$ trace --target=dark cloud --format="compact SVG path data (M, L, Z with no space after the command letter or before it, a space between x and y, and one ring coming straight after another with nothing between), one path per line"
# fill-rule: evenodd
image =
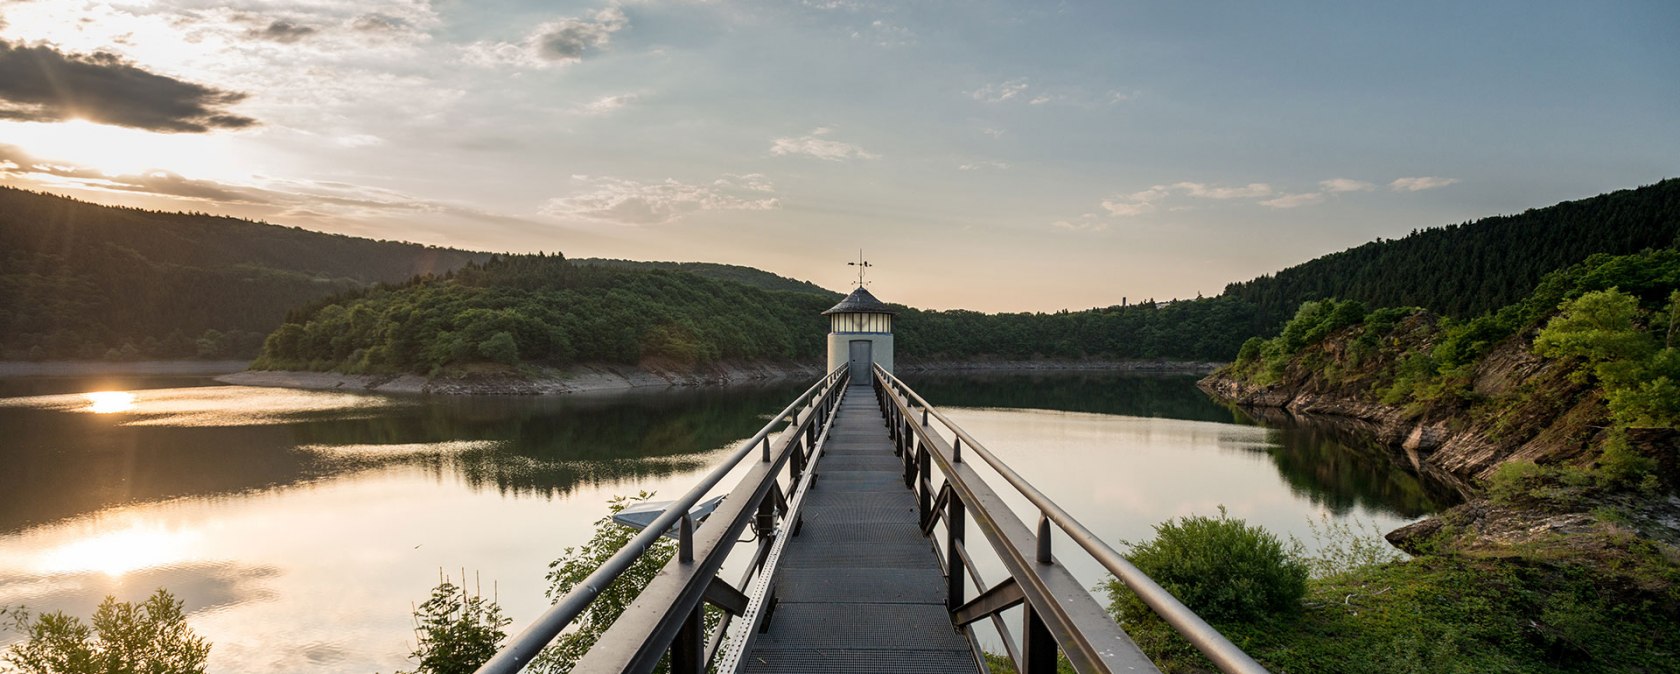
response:
M601 11L592 19L569 18L543 25L533 39L539 56L551 61L573 61L581 59L587 50L604 46L610 41L611 35L627 26L628 20L620 9L613 7Z
M281 19L272 21L267 27L250 31L251 36L287 44L296 42L316 32L316 28Z
M247 94L226 91L149 72L111 53L66 54L47 46L22 46L0 40L0 119L51 121L80 118L99 123L164 132L202 133L215 129L236 129L257 125L257 120L228 112L226 108L245 99Z

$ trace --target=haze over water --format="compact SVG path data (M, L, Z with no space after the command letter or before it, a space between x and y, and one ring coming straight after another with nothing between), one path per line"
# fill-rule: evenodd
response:
M672 390L592 397L439 399L204 385L206 380L93 381L0 379L0 426L9 430L0 458L8 467L0 482L0 603L86 616L105 594L133 601L165 586L186 602L191 626L212 643L211 668L215 672L384 671L405 667L412 641L410 612L444 573L496 595L518 630L543 608L546 564L588 538L611 496L649 490L673 498L803 387L802 382L743 389ZM1268 429L1210 401L1188 379L1076 374L1055 376L907 377L911 384L1107 540L1143 540L1161 519L1227 507L1231 514L1311 542L1307 522L1321 514L1373 522L1384 531L1438 508L1448 496L1389 464L1379 451L1353 448L1307 429ZM1103 578L1095 567L1067 554L1079 578L1094 585Z

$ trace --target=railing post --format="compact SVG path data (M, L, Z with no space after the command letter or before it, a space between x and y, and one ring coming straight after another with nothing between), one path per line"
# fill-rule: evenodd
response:
M948 497L947 510L947 537L945 555L947 570L947 609L953 611L963 603L966 570L961 560L960 549L964 546L965 530L965 508L960 497L954 489Z
M931 479L931 468L930 451L925 443L919 447L917 455L918 470L919 476L914 491L919 492L919 499L918 522L926 522L930 521L932 506Z
M675 674L702 674L706 671L705 652L706 645L704 611L705 603L701 602L683 621L672 643L670 651L670 673Z
M691 563L693 559L694 544L693 539L694 526L692 518L685 514L679 521L679 548L678 553L679 561L683 563Z
M912 447L907 447L907 451L903 452L903 479L905 487L914 490L914 482L916 458L916 453L921 449L919 440L916 440Z
M953 463L962 463L962 442L960 434L953 437L952 451Z
M1041 512L1037 528L1037 545L1036 560L1042 564L1049 564L1053 562L1051 531L1051 523L1046 514Z
M1055 674L1057 670L1057 646L1053 636L1045 623L1033 608L1030 602L1022 604L1024 619L1024 628L1021 665L1023 674Z

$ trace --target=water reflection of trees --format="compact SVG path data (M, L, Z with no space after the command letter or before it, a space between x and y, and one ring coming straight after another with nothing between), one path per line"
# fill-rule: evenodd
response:
M346 466L400 463L421 467L436 475L453 474L477 489L492 488L503 494L555 496L569 493L579 485L632 480L698 469L706 464L710 452L753 434L797 392L796 385L720 390L676 391L579 398L501 398L439 401L409 410L407 414L317 422L294 426L298 445L394 445L454 441L491 442L459 451L366 457L338 453L322 460Z
M1403 465L1392 450L1348 421L1295 416L1281 410L1246 410L1266 426L1278 429L1272 445L1265 449L1292 492L1341 515L1355 507L1392 513L1409 518L1422 516L1458 502L1460 498L1452 487Z
M937 407L976 407L1025 408L1232 423L1237 418L1232 411L1213 402L1195 386L1196 376L1106 372L1053 371L1040 373L914 373L904 375L905 382Z
M1402 464L1391 450L1351 425L1323 420L1301 419L1280 410L1246 410L1219 404L1196 387L1194 376L1090 372L1054 373L906 374L907 382L936 406L1026 408L1258 425L1276 429L1267 443L1256 443L1245 437L1219 440L1221 448L1267 453L1292 492L1339 515L1357 507L1409 517L1424 516L1460 499L1453 487Z
M752 434L802 388L801 382L776 386L544 398L425 399L376 411L348 410L341 414L315 413L280 424L208 427L125 426L115 417L23 408L0 408L0 425L8 436L0 445L0 494L0 531L9 531L119 505L266 489L381 467L415 467L437 476L456 475L474 489L494 489L503 494L555 495L569 493L579 485L640 479L699 469L713 451ZM355 445L416 445L417 451L394 454L374 450L358 455ZM347 446L343 452L302 451L305 445ZM471 442L464 451L446 444Z

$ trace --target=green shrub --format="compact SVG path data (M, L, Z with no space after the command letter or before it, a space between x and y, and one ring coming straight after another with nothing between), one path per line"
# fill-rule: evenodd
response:
M203 674L211 645L195 634L185 622L182 603L161 588L139 606L107 596L92 616L90 628L75 617L59 612L44 614L33 620L22 609L11 611L15 627L27 635L27 640L12 645L1 661L21 674Z
M1488 492L1491 499L1497 503L1506 504L1518 503L1530 499L1533 491L1547 482L1551 476L1546 469L1531 461L1509 461L1499 465L1489 479Z
M1126 556L1135 566L1208 621L1247 620L1297 611L1308 576L1308 567L1274 535L1243 520L1229 518L1223 506L1217 518L1190 516L1156 525L1156 539L1140 544L1130 544ZM1114 615L1124 623L1159 620L1139 598L1115 578L1106 585Z

